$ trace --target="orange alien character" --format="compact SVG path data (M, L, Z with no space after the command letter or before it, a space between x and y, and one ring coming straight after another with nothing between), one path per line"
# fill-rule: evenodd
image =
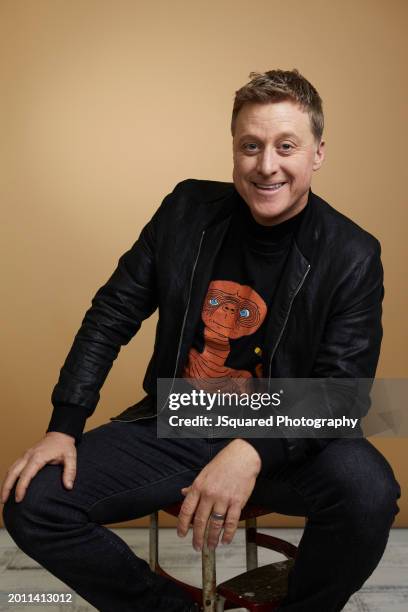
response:
M204 332L204 350L200 353L194 348L190 349L188 362L183 373L183 377L204 380L210 383L210 379L217 379L218 384L222 380L229 379L244 379L243 383L253 375L247 370L239 370L226 366L225 362L230 354L230 339L235 339L255 333L264 321L267 311L267 305L257 292L249 286L240 284L232 281L217 280L210 283L204 302L202 310L202 319L205 325Z

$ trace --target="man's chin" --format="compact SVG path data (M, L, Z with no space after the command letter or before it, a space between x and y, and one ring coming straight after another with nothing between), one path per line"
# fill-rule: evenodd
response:
M286 207L281 205L268 203L252 201L248 205L251 213L254 218L258 223L262 223L266 225L275 224L273 223L279 222L281 217L284 216L287 211Z

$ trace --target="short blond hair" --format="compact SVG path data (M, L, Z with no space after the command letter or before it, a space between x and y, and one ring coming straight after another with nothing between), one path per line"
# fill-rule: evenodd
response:
M254 72L249 73L250 81L235 92L235 96L231 121L231 132L234 136L237 115L245 103L270 103L288 100L295 102L305 111L309 114L311 130L317 142L321 142L324 126L324 118L321 98L317 91L309 81L303 77L297 69L286 71L278 69L262 73Z

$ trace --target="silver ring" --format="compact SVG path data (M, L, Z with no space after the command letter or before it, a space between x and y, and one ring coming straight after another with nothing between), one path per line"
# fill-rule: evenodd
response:
M215 519L216 520L224 520L226 515L214 512L211 513L211 518Z

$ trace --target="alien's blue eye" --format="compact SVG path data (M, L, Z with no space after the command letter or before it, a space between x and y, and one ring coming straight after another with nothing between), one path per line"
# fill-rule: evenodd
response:
M240 310L240 316L244 318L250 317L249 316L250 314L248 309L244 309Z
M218 300L215 298L213 298L209 300L209 303L213 306L215 306L219 304Z

